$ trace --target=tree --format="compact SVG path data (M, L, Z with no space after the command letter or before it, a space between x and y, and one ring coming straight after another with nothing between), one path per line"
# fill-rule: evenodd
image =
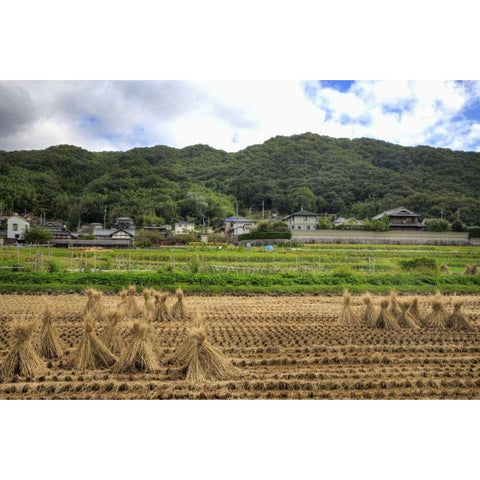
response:
M329 218L325 217L320 219L317 224L316 227L318 230L322 230L331 229L332 227L332 223Z
M52 234L48 230L35 226L31 226L30 228L26 229L23 235L23 240L27 243L45 243L53 238Z
M450 230L450 225L448 221L444 219L428 219L424 222L426 226L426 231L438 232L442 232Z
M467 227L461 222L462 221L457 219L451 223L451 230L455 232L465 232L467 231Z

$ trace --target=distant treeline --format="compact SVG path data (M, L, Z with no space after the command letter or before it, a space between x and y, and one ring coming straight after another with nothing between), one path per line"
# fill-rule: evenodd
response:
M288 137L277 137L235 153L227 153L202 144L179 149L164 146L132 149L126 152L90 152L77 147L64 145L37 151L0 152L0 200L4 212L28 212L46 215L47 219L64 219L72 228L80 222L103 222L104 209L107 208L107 223L111 224L119 216L132 216L138 225L150 223L169 223L181 218L208 223L213 227L221 225L223 219L235 213L235 201L239 203L240 213L244 215L263 209L275 211L280 216L303 208L316 212L369 218L386 209L403 206L418 212L426 218L445 218L452 223L458 216L466 225L480 225L480 153L455 151L428 147L405 147L370 139L338 139L307 133Z

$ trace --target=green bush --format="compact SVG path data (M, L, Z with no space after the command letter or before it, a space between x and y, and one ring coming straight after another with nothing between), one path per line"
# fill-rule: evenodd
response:
M321 218L318 222L316 226L316 229L321 230L332 229L332 222L327 218Z
M31 226L30 228L26 229L23 235L23 240L27 243L39 244L47 242L53 238L51 232L45 229L35 226Z
M480 238L480 227L476 226L473 226L468 228L469 238Z
M419 257L411 259L401 260L400 259L399 264L402 269L408 271L415 271L420 273L431 274L438 274L438 268L436 259L428 257Z
M447 220L443 219L429 219L424 222L426 226L426 231L437 232L441 232L448 231L452 228Z
M465 232L468 230L466 225L460 220L456 219L458 220L453 221L451 225L451 230L455 232Z
M242 234L238 236L238 240L245 240L266 239L290 239L293 233L289 232L252 232L247 234Z

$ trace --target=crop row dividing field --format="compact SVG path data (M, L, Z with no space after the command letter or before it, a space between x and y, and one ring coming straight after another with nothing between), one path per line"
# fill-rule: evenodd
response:
M207 338L240 372L237 378L225 381L187 381L180 368L171 361L172 355L182 342L187 330L194 323L192 319L151 322L160 366L153 372L118 373L108 368L79 371L70 364L80 342L84 328L83 312L87 301L87 295L0 295L0 361L4 361L12 344L12 326L15 320L35 320L39 331L45 304L49 304L53 314L53 322L59 333L65 351L62 358L48 361L46 374L30 378L18 375L0 377L0 399L290 399L475 399L480 398L480 295L453 296L445 295L441 299L448 313L453 312L453 304L458 300L463 301L462 310L472 326L470 330L455 330L447 328L432 328L388 330L363 326L344 326L340 320L343 309L342 296L211 296L185 296L187 311L201 313ZM353 314L359 318L364 314L365 306L360 296L354 294L351 304ZM431 311L432 296L418 296L420 312L425 315ZM119 296L101 296L102 306L107 309L117 305ZM121 322L120 327L125 342L132 336L129 322ZM99 319L94 328L100 336L107 325L107 320ZM166 302L168 310L174 305L175 298L171 295ZM378 307L383 297L373 295L373 303ZM137 303L142 306L142 297L137 295ZM401 295L402 301L413 297Z

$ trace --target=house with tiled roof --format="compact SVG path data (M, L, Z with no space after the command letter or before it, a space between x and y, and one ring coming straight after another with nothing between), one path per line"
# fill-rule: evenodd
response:
M379 220L388 215L390 230L403 231L422 231L425 227L423 218L418 214L403 207L399 207L382 212L371 219L373 220Z
M320 218L322 218L322 215L305 210L303 208L299 211L291 214L284 217L283 219L287 224L291 231L295 231L316 230L316 226Z

